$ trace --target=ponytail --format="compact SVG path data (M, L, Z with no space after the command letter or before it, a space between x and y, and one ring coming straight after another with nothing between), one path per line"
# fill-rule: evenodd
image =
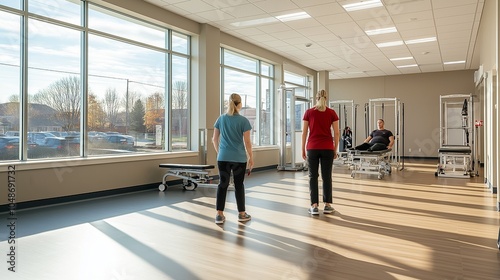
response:
M325 111L327 107L327 93L325 90L321 90L317 93L316 98L316 103L315 108L320 111Z
M241 103L241 97L239 94L233 93L229 96L228 105L227 114L229 115L233 115L238 112L237 106Z

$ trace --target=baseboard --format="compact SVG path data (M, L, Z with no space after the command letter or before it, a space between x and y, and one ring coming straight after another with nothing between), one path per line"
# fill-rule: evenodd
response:
M161 182L157 182L159 183L155 183L138 186L126 187L117 189L100 191L88 193L43 199L23 202L17 202L15 205L15 210L19 210L38 207L47 206L57 204L73 202L88 199L92 199L115 195L123 194L140 191L153 189L157 189ZM254 168L252 172L256 172L275 169L277 171L277 164L269 166ZM0 213L5 213L11 210L9 204L2 204L0 207ZM169 184L174 185L178 185L182 184L182 179L169 181ZM213 177L214 181L219 179L219 175L214 175Z
M25 209L45 206L57 204L73 202L81 200L89 199L93 199L102 197L122 194L140 191L158 188L160 182L156 183L138 186L128 187L110 190L107 190L81 194L58 197L37 200L22 202L17 202L15 205L15 210L20 210ZM10 210L9 204L0 205L0 213L4 213ZM183 182L180 181L179 184Z

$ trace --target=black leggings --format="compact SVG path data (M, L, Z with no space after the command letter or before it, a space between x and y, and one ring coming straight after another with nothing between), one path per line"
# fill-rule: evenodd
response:
M216 210L220 211L224 211L226 199L227 191L230 182L231 170L233 174L233 179L235 190L235 195L238 211L239 212L245 212L245 200L244 179L246 168L247 162L242 163L236 162L218 161L219 177L219 184L217 189L216 200Z
M362 150L375 151L386 150L388 146L382 143L364 143L355 147L355 150Z
M323 184L323 202L328 203L332 203L332 174L334 155L334 150L307 150L307 157L309 173L309 179L310 199L311 205L319 203L318 179L319 175L319 168L321 165L321 173Z

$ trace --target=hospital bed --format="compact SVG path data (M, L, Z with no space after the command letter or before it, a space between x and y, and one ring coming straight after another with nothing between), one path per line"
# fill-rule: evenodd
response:
M444 177L465 178L469 178L473 175L472 166L472 152L470 146L461 146L445 145L438 149L439 157L440 161L436 173L435 171L435 176Z
M392 149L388 149L377 151L371 151L357 150L351 149L353 150L348 150L348 163L351 170L352 168L351 177L354 178L356 174L368 174L377 175L378 179L382 179L385 175L390 174L392 170L391 165L391 161Z
M168 176L172 176L177 177L183 179L183 188L186 190L194 190L201 184L213 186L218 186L211 183L213 179L209 174L211 170L215 168L215 165L205 165L183 164L160 164L159 167L162 168L166 168L167 172L163 176L162 182L159 186L159 191L165 191L168 187L166 180Z

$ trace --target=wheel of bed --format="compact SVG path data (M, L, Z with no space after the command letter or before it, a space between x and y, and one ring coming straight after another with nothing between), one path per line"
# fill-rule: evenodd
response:
M191 191L195 190L198 186L198 184L190 180L189 180L183 185L183 189L186 190Z
M165 184L160 184L159 187L159 191L161 191L162 192L166 190L168 186Z

